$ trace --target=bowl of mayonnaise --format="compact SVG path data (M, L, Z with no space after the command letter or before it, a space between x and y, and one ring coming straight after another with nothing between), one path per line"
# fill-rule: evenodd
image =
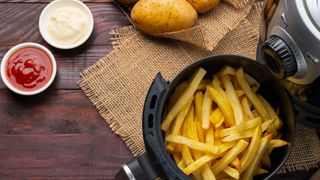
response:
M83 44L90 36L93 30L94 24L93 16L89 8L85 4L78 0L55 0L48 4L43 10L40 16L39 22L39 26L40 32L45 41L54 47L61 49L72 49L77 47Z

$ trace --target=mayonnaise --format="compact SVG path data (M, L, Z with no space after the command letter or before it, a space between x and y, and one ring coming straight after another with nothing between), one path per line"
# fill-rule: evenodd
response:
M89 22L89 18L85 12L80 8L68 6L64 6L66 7L59 7L53 11L51 15L49 15L49 20L46 27L49 35L53 41L65 45L69 45L77 43L77 41L81 40L88 30Z

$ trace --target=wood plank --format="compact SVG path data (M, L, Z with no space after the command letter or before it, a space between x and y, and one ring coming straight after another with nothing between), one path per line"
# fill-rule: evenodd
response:
M13 134L17 135L22 134L64 134L81 133L105 135L115 137L104 120L90 101L83 93L81 90L48 90L38 95L30 97L20 96L10 92L7 90L1 90L0 97L0 135L9 134Z
M132 156L128 149L118 136L114 134L86 96L79 90L50 90L36 96L28 97L19 96L9 92L8 90L2 90L0 94L0 160L0 179L21 179L22 177L28 179L112 179L123 163L127 162Z
M42 9L47 5L43 3L0 3L0 45L15 45L24 42L35 42L45 44L44 40L42 38L38 28L38 20ZM111 43L110 38L109 32L113 29L124 26L130 25L129 20L123 14L119 8L112 2L107 3L87 3L93 14L95 23L94 31L86 44L89 45L105 45Z
M41 134L37 135L2 135L0 143L0 179L37 179L41 180L48 179L113 179L122 164L127 162L133 157L123 143L114 135L67 134L65 135L50 135Z
M50 88L53 89L81 89L77 84L80 78L80 73L86 68L93 64L102 57L108 54L112 49L111 45L99 46L95 46L85 45L73 50L67 50L69 51L55 49L45 44L45 46L49 48L53 53L56 59L58 68L58 72L56 78L54 82ZM0 46L0 59L2 59L4 55L12 46ZM0 79L0 89L8 89L4 85Z

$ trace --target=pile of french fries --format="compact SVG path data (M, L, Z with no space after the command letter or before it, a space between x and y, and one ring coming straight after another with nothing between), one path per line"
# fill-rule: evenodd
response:
M212 79L204 79L206 72L203 68L198 68L189 81L181 83L170 98L166 112L162 123L161 128L165 133L165 139L167 151L171 154L177 165L186 175L191 175L193 179L200 180L229 179L252 179L254 175L266 174L271 166L271 161L269 156L273 149L288 145L288 142L281 140L281 132L282 122L278 115L279 111L274 110L267 100L257 93L260 85L255 79L244 73L243 68L236 69L229 66L225 66L216 74L212 76Z

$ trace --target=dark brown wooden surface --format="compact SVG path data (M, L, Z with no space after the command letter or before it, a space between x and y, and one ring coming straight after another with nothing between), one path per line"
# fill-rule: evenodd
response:
M112 0L84 0L94 14L95 26L93 34L85 44L77 49L65 51L55 49L47 45L41 37L37 25L40 12L50 0L0 0L0 60L12 46L24 42L36 42L44 45L54 52L58 66L58 73L55 81L50 89L39 95L31 97L17 96L6 89L0 81L0 179L109 179L113 179L120 166L132 158L131 154L125 145L118 136L114 134L76 83L80 78L79 74L84 69L95 63L98 59L109 53L112 49L109 33L111 29L129 24L129 22ZM308 172L300 172L280 176L276 179L307 179L313 171Z
M112 0L84 0L94 14L95 26L93 34L85 44L77 49L65 51L54 49L44 42L38 30L38 19L41 11L50 0L0 0L0 60L12 46L24 42L36 42L44 45L50 49L56 57L58 68L58 73L55 81L48 91L34 97L23 97L15 95L6 89L0 81L0 179L113 179L115 174L123 164L133 157L119 137L112 132L95 108L76 83L80 78L80 72L94 63L112 50L109 33L111 29L129 24L129 22Z

